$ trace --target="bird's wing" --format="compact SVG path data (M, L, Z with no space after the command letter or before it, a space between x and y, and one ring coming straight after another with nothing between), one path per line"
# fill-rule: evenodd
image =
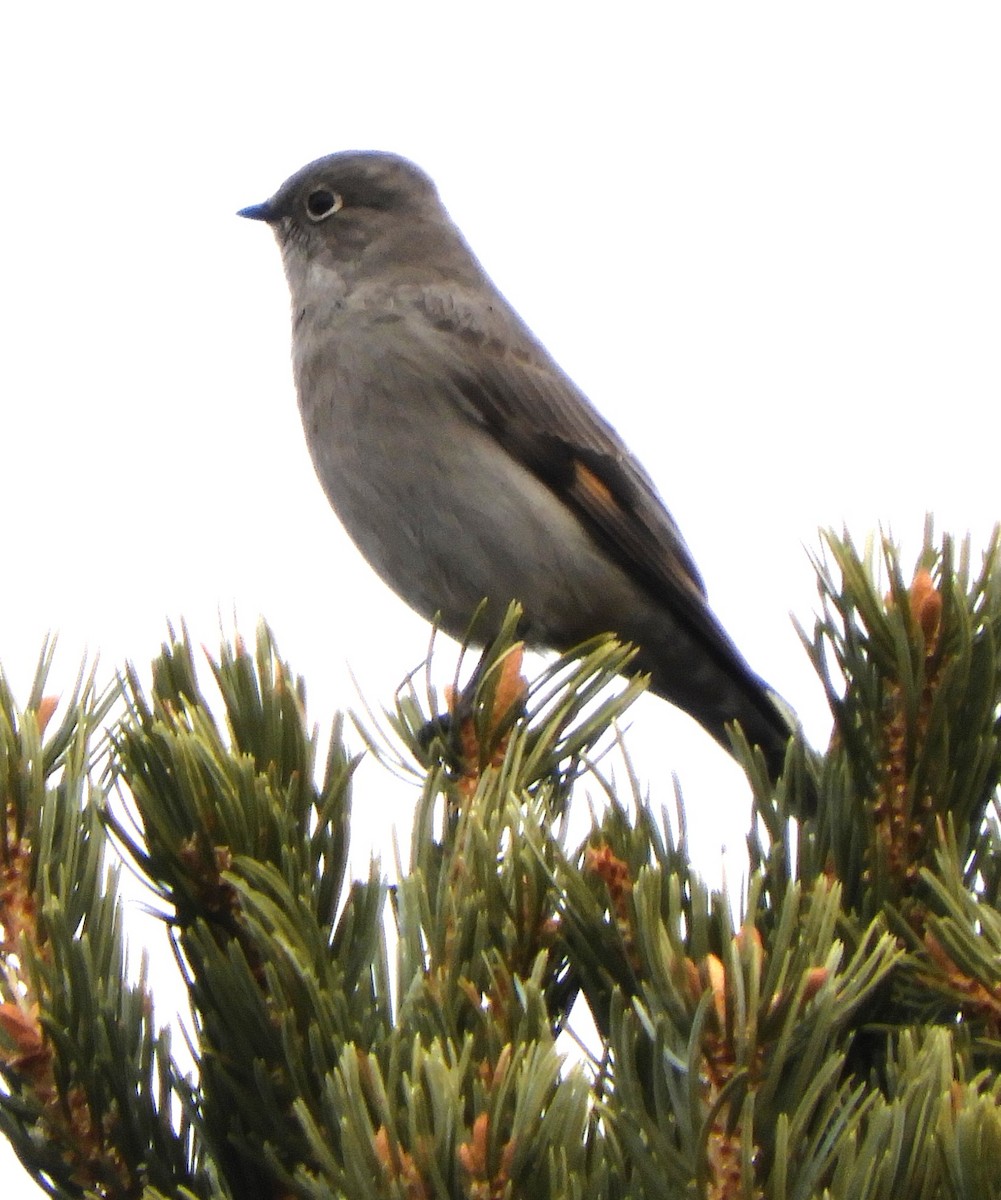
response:
M502 301L484 314L482 303L464 305L453 289L445 295L424 288L421 306L434 324L439 348L443 337L450 341L449 369L454 392L467 407L468 416L486 428L508 452L544 482L577 517L592 536L626 572L694 630L715 644L721 632L705 601L705 588L688 548L648 475L630 454L619 437Z

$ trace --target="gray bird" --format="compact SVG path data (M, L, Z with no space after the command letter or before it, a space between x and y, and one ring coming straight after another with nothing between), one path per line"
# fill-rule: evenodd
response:
M487 638L513 598L524 605L524 637L532 645L564 650L600 632L611 631L639 647L633 666L650 674L651 689L692 716L728 750L727 724L738 721L749 740L761 747L773 779L781 770L794 723L774 693L751 670L710 609L693 558L647 473L496 289L451 220L430 179L410 161L384 152L344 152L316 160L288 179L271 199L238 214L270 225L279 245L292 300L293 368L303 426L316 473L339 519L370 564L412 608L458 638L485 597L487 620L476 632Z

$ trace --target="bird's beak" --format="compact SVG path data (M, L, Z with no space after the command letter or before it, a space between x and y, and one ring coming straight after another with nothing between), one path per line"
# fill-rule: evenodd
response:
M262 203L246 207L238 211L237 215L248 219L266 222L270 223L276 215L271 199Z

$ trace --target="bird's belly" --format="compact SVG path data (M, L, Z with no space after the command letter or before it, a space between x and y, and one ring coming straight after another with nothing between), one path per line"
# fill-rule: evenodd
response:
M352 403L331 405L324 414L302 410L314 465L325 492L343 525L371 566L411 607L458 638L466 635L480 602L489 601L475 631L480 641L494 630L510 601L517 598L525 609L525 635L535 643L563 648L601 631L621 626L623 612L636 602L636 590L619 568L600 552L574 515L543 483L500 448L486 431L443 407L432 422L425 411L401 406L391 421L373 419L374 406Z

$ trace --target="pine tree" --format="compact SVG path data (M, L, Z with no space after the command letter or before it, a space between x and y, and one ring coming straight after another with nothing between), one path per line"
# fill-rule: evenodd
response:
M58 1197L539 1198L869 1198L1001 1197L1001 854L997 801L1001 764L1001 574L995 537L979 569L948 539L934 546L930 532L910 583L891 544L859 553L849 539L829 535L818 568L820 615L805 641L831 702L835 736L823 756L794 741L777 788L735 730L754 796L748 883L739 909L701 881L669 816L637 795L616 796L594 759L640 685L620 683L630 652L605 638L561 659L530 685L523 681L515 612L466 682L439 698L408 680L383 722L366 721L371 750L421 770L410 861L392 886L374 865L367 879L348 880L347 857L355 764L338 722L323 766L298 680L262 628L253 654L238 640L203 668L222 700L209 702L188 635L172 636L156 660L148 696L133 669L106 695L85 675L58 707L45 690L52 648L45 647L29 700L20 711L0 675L0 1128L41 1187ZM147 979L126 982L119 858L142 874L166 923L191 1000L195 1070L186 1076L155 1021ZM583 846L570 845L566 816L588 788L604 796ZM597 1031L569 1056L557 1040L585 1008Z

